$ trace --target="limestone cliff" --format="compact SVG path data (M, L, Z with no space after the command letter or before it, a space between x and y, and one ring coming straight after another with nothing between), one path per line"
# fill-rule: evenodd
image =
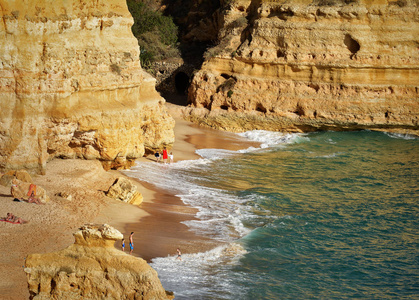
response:
M58 252L43 254L32 254L27 257L24 270L27 275L30 299L153 299L157 300L168 299L173 299L173 293L165 291L155 271L143 259L132 256L114 248L115 241L123 237L121 233L108 225L90 225L84 226L74 234L75 243L67 248Z
M256 0L223 1L227 9L216 18L219 25L218 45L207 52L207 58L202 67L195 75L189 89L189 101L194 109L189 109L188 119L210 126L233 131L256 129L302 131L325 129L379 129L418 132L419 126L419 2L414 0L389 1L385 0L278 0L274 1Z
M164 100L155 90L155 80L140 67L138 43L131 31L133 21L124 0L105 0L91 1L79 0L57 1L50 0L14 1L0 0L0 169L14 169L25 168L43 172L47 160L54 157L96 159L101 160L106 168L124 167L136 158L143 156L145 152L173 143L174 139L174 121L164 108Z

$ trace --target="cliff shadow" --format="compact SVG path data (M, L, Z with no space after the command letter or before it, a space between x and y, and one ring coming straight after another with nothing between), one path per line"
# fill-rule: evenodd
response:
M196 65L185 62L175 64L165 63L160 67L156 66L156 76L157 82L156 89L162 96L167 102L178 105L184 106L188 105L188 91L193 75L194 70L196 70Z

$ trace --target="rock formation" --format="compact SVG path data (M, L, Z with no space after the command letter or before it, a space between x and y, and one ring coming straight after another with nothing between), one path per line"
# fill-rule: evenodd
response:
M256 129L306 131L324 129L347 130L367 128L419 132L419 3L414 0L389 1L385 0L317 0L310 1L294 0L261 1L257 0L221 1L227 9L217 15L216 23L219 24L218 45L206 52L207 60L195 75L189 89L189 101L194 109L189 109L187 118L199 123L232 131Z
M142 194L137 191L137 187L128 179L123 177L118 177L115 181L109 188L106 194L107 196L127 203L135 205L139 205L143 202L143 198Z
M28 200L29 196L30 196L29 191L34 191L34 197L42 203L46 203L50 201L50 198L44 188L38 185L34 185L31 175L25 170L11 170L4 174L0 178L0 184L11 188L10 191L12 197L22 200Z
M2 184L4 186L10 186L11 183L13 179L17 179L21 181L29 183L33 183L33 180L30 174L25 170L11 170L7 172L0 177L0 184Z
M148 151L173 143L174 139L174 121L164 106L164 99L155 91L155 80L140 67L138 43L131 31L133 21L124 0L110 0L88 1L80 0L58 1L31 1L30 5L24 0L10 1L0 0L0 97L0 169L31 169L42 173L48 160L54 157L69 158L100 159L106 168L125 167Z
M18 180L19 179L13 179L11 183L11 194L13 198L28 200L30 195L30 194L27 193L30 191L31 185L30 183ZM35 198L39 200L42 203L46 203L50 201L50 197L47 194L44 188L36 184L35 189Z
M123 238L122 233L108 225L89 225L82 226L74 235L75 243L67 248L58 252L43 254L32 254L27 257L24 270L27 275L30 299L153 299L160 300L174 298L173 293L164 291L156 271L151 268L143 259L132 256L114 248L115 241Z

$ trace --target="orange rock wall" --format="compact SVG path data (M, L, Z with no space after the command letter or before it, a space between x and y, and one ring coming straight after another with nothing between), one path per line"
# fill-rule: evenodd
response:
M195 75L189 90L189 101L195 109L189 110L189 119L204 124L233 131L264 129L302 131L324 129L355 129L366 128L418 132L419 125L419 4L413 0L390 1L382 0L366 0L352 1L330 0L305 1L301 0L287 1L283 0L271 1L234 0L223 17L219 35L220 43L206 54L210 57Z
M154 149L174 142L174 122L164 107L164 100L155 90L155 80L141 68L139 60L139 49L137 41L131 31L133 20L124 0L103 0L95 1L73 0L63 1L43 0L27 2L23 0L10 1L0 0L0 106L0 169L13 169L26 168L43 172L46 162L53 157L97 159L102 160L106 168L126 166L133 159L143 156L147 149Z

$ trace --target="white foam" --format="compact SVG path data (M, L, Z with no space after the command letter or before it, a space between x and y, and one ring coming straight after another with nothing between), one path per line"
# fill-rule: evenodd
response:
M186 254L182 254L182 260L176 260L177 256L171 256L153 259L150 265L157 271L165 289L173 291L178 299L195 299L196 295L220 295L220 293L234 295L234 284L230 284L231 278L229 278L225 270L233 267L239 264L240 258L244 256L247 252L239 243L230 243L203 253ZM220 272L220 267L224 268L224 272Z
M275 132L263 130L252 130L254 131L249 131L242 133L238 133L239 136L247 138L249 140L261 143L261 148L266 148L274 146L282 145L287 144L296 143L309 140L310 139L303 134Z
M237 154L237 151L228 150L222 149L213 149L207 148L209 149L202 149L196 150L196 153L205 159L216 160L224 158Z
M241 237L247 234L248 230L243 224L243 220L247 220L257 216L252 212L256 208L246 205L246 202L254 200L248 197L240 197L218 188L202 186L202 183L212 178L205 179L202 175L209 162L207 158L198 160L186 161L168 165L159 164L154 162L140 162L129 171L129 176L134 177L153 184L160 188L170 191L182 199L184 203L192 206L198 209L196 216L199 220L189 221L184 223L196 232L224 242L228 242Z
M333 153L324 155L319 155L313 157L317 158L334 158L339 156L344 155L344 152L335 152L337 153Z
M395 133L385 132L385 134L392 138L398 139L411 140L417 139L418 138L412 135L407 134Z

